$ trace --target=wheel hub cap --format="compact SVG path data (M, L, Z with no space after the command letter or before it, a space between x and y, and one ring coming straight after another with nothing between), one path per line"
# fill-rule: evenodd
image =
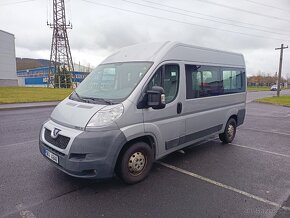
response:
M144 155L140 152L134 152L129 159L128 164L129 170L131 174L136 175L140 174L144 168L146 163L146 159Z
M228 134L231 139L234 135L234 132L235 130L233 125L229 125L228 128Z

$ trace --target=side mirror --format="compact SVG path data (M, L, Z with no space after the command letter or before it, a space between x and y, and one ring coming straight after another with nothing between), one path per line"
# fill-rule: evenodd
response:
M161 109L165 108L166 103L165 102L165 98L164 89L161 87L157 86L153 86L152 89L147 91L147 95L148 97L147 104L148 106L153 108L154 109Z

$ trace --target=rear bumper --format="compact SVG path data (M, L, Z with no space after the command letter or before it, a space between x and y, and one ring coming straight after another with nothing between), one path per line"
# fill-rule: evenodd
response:
M111 130L113 131L89 132L83 132L75 137L68 148L62 151L61 149L57 148L45 141L45 140L41 135L40 137L39 148L42 155L50 162L56 167L62 171L72 176L82 178L108 178L114 176L114 170L117 159L119 152L124 144L126 143L126 139L122 131L118 130ZM45 150L47 150L58 156L58 164L52 161L45 156Z

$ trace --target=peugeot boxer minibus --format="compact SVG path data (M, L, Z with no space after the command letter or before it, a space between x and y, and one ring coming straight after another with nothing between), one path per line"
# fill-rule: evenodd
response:
M236 128L244 122L246 101L246 77L245 62L242 54L235 53L200 47L174 42L141 44L123 48L105 59L96 69L92 71L74 91L54 109L49 119L41 126L39 147L41 154L56 167L69 175L84 178L107 178L116 175L129 184L137 183L145 178L148 174L154 161L183 148L215 135L219 135L220 140L225 143L233 142L236 132Z

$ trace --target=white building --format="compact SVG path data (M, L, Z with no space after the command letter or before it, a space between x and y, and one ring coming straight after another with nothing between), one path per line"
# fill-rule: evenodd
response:
M14 35L4 31L0 30L0 86L17 86L18 84L17 76L16 71L16 65L15 44L15 39Z

